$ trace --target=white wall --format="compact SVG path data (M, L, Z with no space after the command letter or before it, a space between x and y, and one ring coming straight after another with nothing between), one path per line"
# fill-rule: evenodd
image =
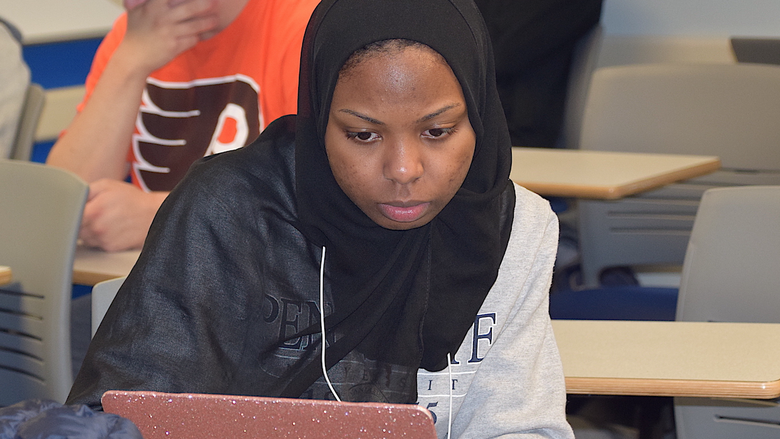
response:
M776 0L605 0L602 19L607 34L620 35L658 35L723 37L736 36L780 36L780 1Z
M735 36L764 37L780 37L780 0L605 0L602 15L602 24L604 28L604 39L598 62L599 67L613 65L636 63L665 62L723 63L735 63L728 38Z

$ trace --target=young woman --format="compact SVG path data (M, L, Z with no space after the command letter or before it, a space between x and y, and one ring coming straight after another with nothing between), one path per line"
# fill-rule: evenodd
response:
M557 243L557 220L544 200L510 182L510 141L495 87L491 49L482 19L471 0L326 0L315 10L303 42L298 115L275 120L252 146L202 160L172 193L159 212L139 260L104 319L71 392L69 403L99 404L100 393L109 389L128 389L418 403L434 412L440 436L478 437L525 433L529 437L573 437L564 415L565 392L561 367L547 311L547 296ZM326 367L321 367L323 314Z

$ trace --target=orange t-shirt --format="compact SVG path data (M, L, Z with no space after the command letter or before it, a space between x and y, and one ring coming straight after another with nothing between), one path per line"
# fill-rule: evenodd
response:
M278 117L296 112L300 51L306 25L319 0L250 0L237 18L221 32L180 55L148 77L128 155L133 183L147 191L169 191L176 185L194 161L206 155L238 148L252 142L266 125ZM99 47L86 82L86 96L77 109L82 109L95 87L108 61L125 35L127 21L125 13L118 19Z

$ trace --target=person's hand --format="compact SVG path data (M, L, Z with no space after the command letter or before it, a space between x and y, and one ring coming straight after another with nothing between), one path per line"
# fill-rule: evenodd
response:
M123 3L124 8L127 10L133 9L135 7L145 2L147 0L124 0Z
M135 7L146 2L148 0L123 0L123 7L127 10L133 9ZM188 0L169 0L169 5L175 5L179 3L181 3Z
M201 34L214 30L218 25L218 7L215 0L123 0L127 11L127 29L126 34L115 55L127 60L126 65L134 65L144 77L168 63L179 54L192 47L201 39Z
M119 251L138 248L142 246L151 223L160 205L168 194L164 192L157 192L147 193L129 183L107 179L101 179L90 184L89 196L84 211L79 237L84 245L101 248L106 251Z

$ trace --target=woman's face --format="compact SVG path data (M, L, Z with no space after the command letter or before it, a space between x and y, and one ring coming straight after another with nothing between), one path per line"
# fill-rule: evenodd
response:
M378 54L371 54L340 76L334 90L325 137L327 155L334 177L347 196L368 216L379 225L388 229L407 230L427 224L445 207L463 183L470 166L475 147L476 137L468 117L466 103L459 83L450 68L439 55L424 47L413 46Z

